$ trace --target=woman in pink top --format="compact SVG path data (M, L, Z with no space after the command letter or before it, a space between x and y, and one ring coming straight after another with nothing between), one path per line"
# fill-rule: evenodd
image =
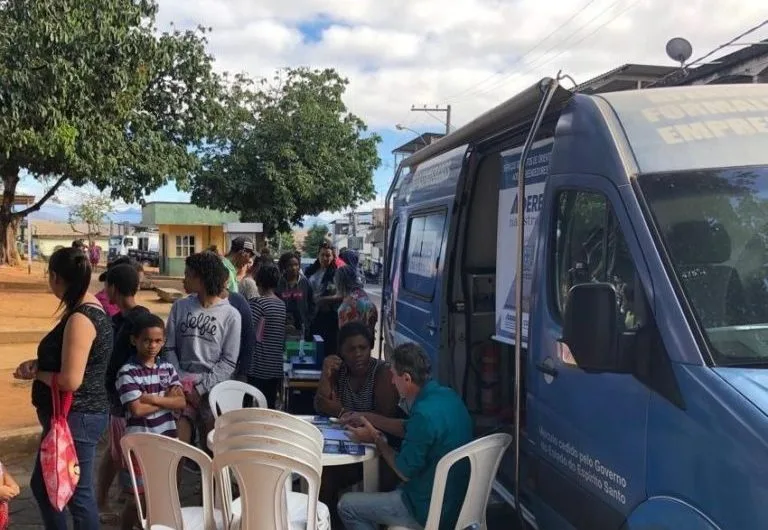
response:
M111 317L120 312L119 307L111 302L106 291L106 286L98 292L95 295L103 307L106 313ZM134 259L126 256L123 256L108 264L107 269L108 270L117 265L128 264L134 266L139 274L139 278L140 286L144 279L144 273L142 265ZM103 283L106 278L106 271L99 276L99 281Z

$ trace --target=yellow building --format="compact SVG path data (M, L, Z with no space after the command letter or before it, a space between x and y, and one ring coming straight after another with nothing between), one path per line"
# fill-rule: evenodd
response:
M264 243L263 226L259 223L238 223L238 214L207 209L188 203L166 202L150 202L142 208L142 226L156 226L160 236L160 273L169 276L183 276L185 258L191 254L205 250L215 245L221 254L227 253L230 241L235 237L245 235L252 238L258 250Z

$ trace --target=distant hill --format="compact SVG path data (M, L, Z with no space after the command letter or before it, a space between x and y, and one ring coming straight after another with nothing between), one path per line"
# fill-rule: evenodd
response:
M32 219L63 222L69 220L69 207L65 205L53 203L47 203L42 206L40 210L30 215ZM121 223L128 222L133 224L141 222L141 212L140 208L135 207L131 207L121 211L117 211L109 215L110 220L116 223Z

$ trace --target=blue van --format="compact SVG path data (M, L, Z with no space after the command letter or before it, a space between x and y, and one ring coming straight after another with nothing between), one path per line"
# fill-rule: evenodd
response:
M768 111L768 86L756 84L663 88L592 95L573 93L546 79L402 162L386 200L392 212L388 225L382 308L384 355L400 343L420 343L432 358L435 376L461 393L475 418L477 435L502 430L518 436L498 471L495 488L534 529L741 530L768 528Z

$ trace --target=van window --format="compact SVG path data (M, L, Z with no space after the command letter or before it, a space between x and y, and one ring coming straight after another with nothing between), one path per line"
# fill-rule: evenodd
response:
M667 251L684 296L704 333L715 362L722 365L760 367L768 366L768 167L741 167L645 175L637 180L651 212L663 245Z
M424 214L418 214L411 217L408 222L407 243L404 266L403 283L403 288L421 297L431 299L434 294L445 225L446 210Z
M615 286L618 297L620 314L627 330L635 329L640 326L639 315L643 312L636 307L644 300L635 270L627 245L616 218L605 196L599 193L573 190L561 192L558 196L554 240L554 290L558 312L562 314L570 288L578 284L590 282L608 282Z

